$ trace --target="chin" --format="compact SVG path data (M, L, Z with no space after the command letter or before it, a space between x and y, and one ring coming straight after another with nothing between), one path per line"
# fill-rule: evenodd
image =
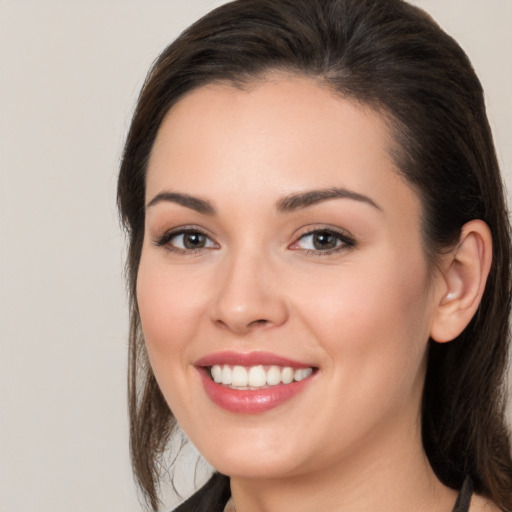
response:
M248 478L280 478L300 473L300 460L296 450L290 446L285 449L270 448L269 443L262 447L259 443L246 439L241 442L223 441L209 441L207 446L198 446L199 450L207 461L219 472L231 477Z
M221 473L232 477L248 479L268 479L288 477L298 473L297 461L290 461L278 460L261 456L254 460L243 459L240 456L222 457L207 460L215 469Z

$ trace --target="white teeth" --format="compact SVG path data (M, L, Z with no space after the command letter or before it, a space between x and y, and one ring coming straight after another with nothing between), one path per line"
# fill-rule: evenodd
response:
M232 384L232 371L230 366L224 365L222 368L222 383L228 385Z
M248 385L252 387L263 387L266 383L266 372L262 366L256 366L250 368L248 376Z
M267 386L273 386L281 384L289 384L295 381L300 381L310 376L313 372L313 368L303 368L294 370L290 367L271 366L266 369L261 365L250 367L222 365L213 365L210 370L212 379L217 383L235 388L250 389L261 388Z
M292 382L294 378L294 373L293 369L289 367L286 367L282 370L281 379L284 384L288 384Z
M232 385L238 387L246 387L248 384L248 372L244 367L240 366L234 366L232 373Z
M280 384L281 380L281 369L277 366L271 366L267 372L267 374L266 383L270 386Z
M222 375L223 371L221 366L217 365L213 365L211 369L211 373L213 380L217 383L221 383L223 379L222 380Z
M303 368L305 369L301 369L295 370L294 376L294 380L296 381L300 381L306 378L310 375L312 374L312 368Z

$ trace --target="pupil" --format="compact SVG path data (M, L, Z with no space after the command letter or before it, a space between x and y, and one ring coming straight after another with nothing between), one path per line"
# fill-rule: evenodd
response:
M335 236L329 233L319 233L314 235L313 242L315 249L321 250L325 250L332 249L336 247L337 240Z
M204 247L205 243L205 236L199 233L189 233L184 235L184 246L188 249L195 249Z

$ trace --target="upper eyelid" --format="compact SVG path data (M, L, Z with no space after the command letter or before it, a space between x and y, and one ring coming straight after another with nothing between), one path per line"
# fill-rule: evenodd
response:
M196 225L183 225L161 230L161 235L157 235L157 237L171 235L177 235L185 233L196 232L203 234L208 237L214 239L213 235L207 229L200 227Z
M345 229L328 225L314 225L312 226L307 226L298 230L295 235L293 239L297 240L305 236L320 232L329 232L336 235L355 241L355 237L351 233Z

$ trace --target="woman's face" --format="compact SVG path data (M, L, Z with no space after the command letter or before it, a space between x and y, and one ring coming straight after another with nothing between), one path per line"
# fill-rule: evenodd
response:
M392 145L385 122L371 110L339 96L306 79L276 78L242 90L226 85L205 86L188 94L166 116L155 142L148 167L145 236L137 283L137 298L150 361L163 394L184 431L212 465L227 475L253 477L290 476L319 470L334 471L366 457L372 459L409 449L419 440L419 420L426 347L436 301L422 245L419 197L398 174L388 151Z

